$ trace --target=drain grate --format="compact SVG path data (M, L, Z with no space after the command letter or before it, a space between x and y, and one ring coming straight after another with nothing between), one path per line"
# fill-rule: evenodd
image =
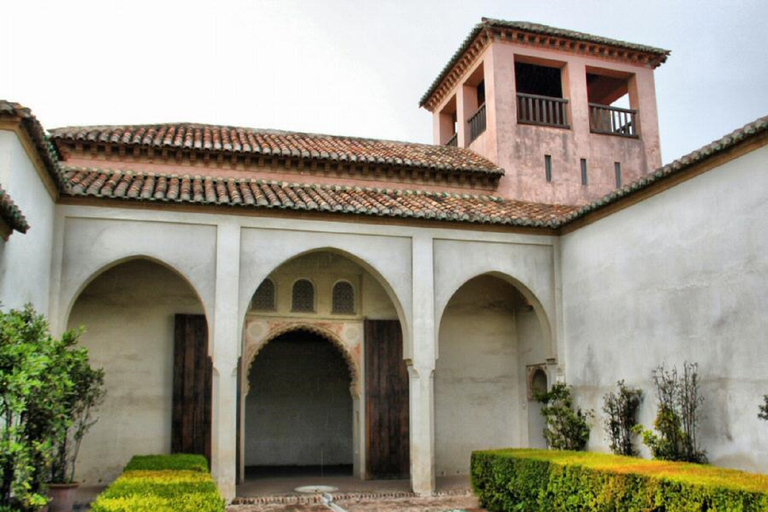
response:
M294 491L305 494L317 494L328 493L338 491L338 488L336 487L325 485L308 485L306 486L301 486L294 489Z

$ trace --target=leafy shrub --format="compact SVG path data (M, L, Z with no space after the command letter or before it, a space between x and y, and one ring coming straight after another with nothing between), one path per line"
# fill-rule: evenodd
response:
M87 352L82 348L75 348L78 332L69 330L59 339L52 337L46 319L35 312L30 304L23 309L0 313L0 426L0 509L25 510L37 510L46 504L44 484L49 477L51 466L57 453L57 442L66 437L68 430L73 425L71 411L68 407L78 388L71 371L73 361L87 361Z
M637 423L636 415L642 400L642 390L625 386L623 379L617 383L618 393L611 392L605 396L603 410L607 416L604 423L613 454L631 456L638 455L633 445L633 428Z
M768 476L696 464L643 460L638 458L586 452L508 449L473 453L471 465L472 486L482 506L490 512L512 511L541 512L590 511L615 511L638 512L651 510L670 512L722 511L754 512L768 510Z
M58 483L70 483L74 481L75 464L83 437L97 421L93 416L94 409L102 403L105 396L104 383L104 369L95 369L91 367L86 349L69 350L61 363L65 368L72 385L63 398L64 413L68 420L68 428L61 431L55 442L55 452L51 465L48 481Z
M218 490L207 468L207 463L204 457L195 455L171 455L169 456L138 456L133 458L126 467L124 473L103 492L92 505L91 512L224 512L225 503Z
M706 452L700 449L697 438L700 419L699 412L703 399L700 393L697 364L685 362L683 368L683 374L679 375L676 368L667 371L662 364L652 372L658 403L658 411L654 425L658 434L646 429L641 424L634 429L643 436L643 441L650 449L655 458L666 460L702 463L706 461Z
M189 454L174 454L170 455L148 455L134 456L123 471L146 470L180 470L195 471L207 473L209 471L207 461L205 457L201 455Z
M760 411L758 415L759 418L768 421L768 395L764 395L764 404L759 406Z
M591 411L584 413L580 408L574 411L572 393L571 388L562 383L556 383L549 392L538 394L535 399L544 404L541 412L545 420L546 424L544 431L544 436L549 447L559 450L581 450L585 449L590 433L590 428L587 421L592 415Z

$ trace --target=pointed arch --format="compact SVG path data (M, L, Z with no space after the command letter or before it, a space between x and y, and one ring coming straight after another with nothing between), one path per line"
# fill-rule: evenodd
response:
M205 312L206 320L210 333L210 311L209 306L204 300L192 278L183 271L177 268L173 265L159 258L145 254L137 253L120 258L109 262L94 270L76 286L71 294L62 298L62 303L64 306L61 311L60 321L59 326L66 326L72 313L73 308L83 291L95 280L106 272L120 265L131 261L142 260L151 262L159 265L171 271L186 283L194 293L197 299L202 305ZM209 338L209 355L211 350Z

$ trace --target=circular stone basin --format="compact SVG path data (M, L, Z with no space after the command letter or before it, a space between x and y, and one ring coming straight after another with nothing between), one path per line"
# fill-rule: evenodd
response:
M306 486L301 486L294 489L297 492L301 493L314 494L334 492L339 489L336 487L324 485L308 485Z

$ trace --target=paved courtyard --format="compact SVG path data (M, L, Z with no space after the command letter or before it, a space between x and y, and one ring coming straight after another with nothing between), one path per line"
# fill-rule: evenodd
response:
M476 498L470 494L463 494L459 495L448 495L425 498L413 497L388 499L373 497L340 499L333 502L348 512L386 512L390 511L407 512L441 512L457 510L465 510L469 512L480 512ZM329 508L321 503L268 503L264 504L254 504L232 505L227 508L227 512L329 512Z

